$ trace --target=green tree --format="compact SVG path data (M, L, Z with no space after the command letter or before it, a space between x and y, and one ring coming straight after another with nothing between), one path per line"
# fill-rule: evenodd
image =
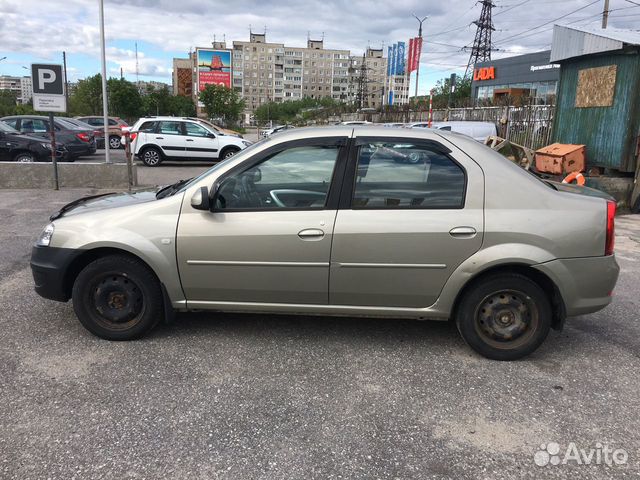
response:
M15 114L16 108L16 102L17 96L15 92L8 90L0 90L0 116L4 116L11 115Z
M200 94L200 101L204 104L204 108L209 118L221 117L231 124L235 123L238 119L245 105L244 101L236 91L221 85L208 84Z
M167 86L162 87L157 89L150 85L142 98L143 108L143 113L146 115L166 115L170 114L171 94Z
M102 115L102 76L98 74L79 81L75 91L69 100L69 112L75 115Z
M185 116L192 117L196 116L196 110L195 105L191 97L180 95L170 97L169 104L169 110L171 115L180 116Z
M456 82L456 86L455 90L451 96L451 107L462 106L467 106L470 104L471 90L471 77L464 78L458 77ZM449 94L451 87L450 77L448 77L437 81L435 88L433 90L433 108L445 108L448 106L449 98Z
M134 119L140 116L142 110L143 104L142 98L135 84L123 79L110 78L107 83L109 103L109 114L115 116L130 120Z

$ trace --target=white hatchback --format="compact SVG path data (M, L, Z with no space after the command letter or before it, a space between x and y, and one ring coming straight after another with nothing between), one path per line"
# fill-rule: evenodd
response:
M139 119L131 129L131 149L134 155L140 159L146 166L158 166L163 160L205 160L210 161L229 158L252 143L234 136L221 135L198 121L176 117L147 117Z

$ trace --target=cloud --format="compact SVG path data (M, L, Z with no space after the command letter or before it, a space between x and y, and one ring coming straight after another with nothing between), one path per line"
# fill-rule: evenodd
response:
M431 15L424 25L424 41L422 67L424 71L445 73L454 70L464 70L470 54L468 47L472 45L476 27L471 23L479 17L481 6L474 0L443 1L439 0L337 0L282 2L263 0L239 0L232 2L215 2L204 0L107 0L105 6L105 29L108 43L139 42L154 46L154 57L139 52L139 70L142 75L169 76L171 71L171 57L176 51L184 55L193 47L210 45L214 37L219 40L226 36L228 47L235 40L248 40L249 26L257 33L267 29L267 40L293 46L304 46L309 32L314 39L324 35L326 47L348 49L354 54L361 54L368 45L378 47L400 40L406 41L417 34L417 22L411 14ZM98 2L83 0L0 0L0 51L30 54L42 60L57 57L64 50L71 54L84 54L99 58ZM552 24L539 26L585 6L584 0L505 0L497 1L493 11L495 58L550 48ZM619 0L612 0L610 27L637 28L627 14L640 13L640 8ZM597 26L602 6L597 3L560 19L558 23ZM131 50L109 48L108 58L128 73L135 73L135 54Z

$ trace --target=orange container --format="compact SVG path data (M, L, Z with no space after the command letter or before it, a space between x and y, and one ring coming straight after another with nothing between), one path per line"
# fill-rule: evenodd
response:
M585 170L586 162L585 145L579 145L555 143L535 151L535 157L536 169L541 172L559 175L576 171L581 172Z

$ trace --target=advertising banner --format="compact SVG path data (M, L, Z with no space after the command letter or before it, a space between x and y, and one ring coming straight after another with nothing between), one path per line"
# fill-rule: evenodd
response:
M406 46L405 42L398 42L397 52L396 59L396 75L405 75L405 54Z
M231 50L197 49L196 53L197 65L197 76L198 92L203 91L206 86L210 84L222 85L228 88L232 88L231 54Z
M387 66L387 76L391 76L392 66L392 46L388 46Z
M397 63L396 59L397 57L397 44L393 44L392 47L392 55L390 60L391 64L391 70L390 75L396 75L396 71Z
M408 57L407 62L407 67L409 75L414 69L413 67L414 59L414 51L415 39L411 38L409 41Z
M422 38L418 37L414 37L414 50L413 65L411 69L416 70L420 61L421 52L422 46Z

